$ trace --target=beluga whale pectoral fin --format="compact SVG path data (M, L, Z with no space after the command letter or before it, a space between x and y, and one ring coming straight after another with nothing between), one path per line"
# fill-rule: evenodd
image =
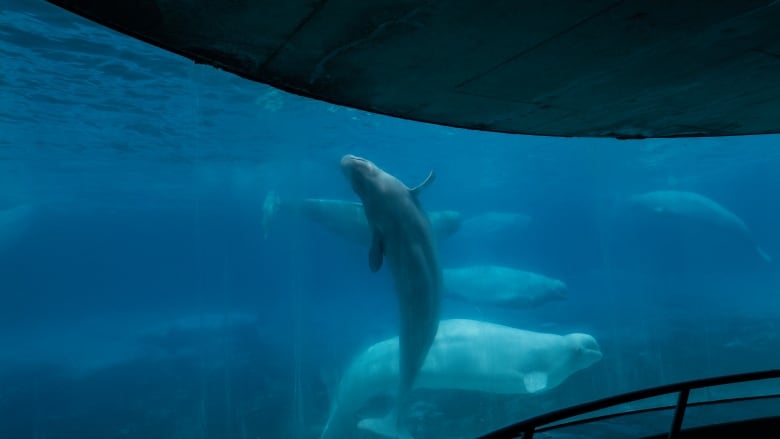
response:
M432 183L435 179L435 174L433 170L431 170L426 178L422 183L415 187L408 190L415 196L418 196L420 192Z
M548 386L548 377L547 373L536 371L526 374L523 379L525 387L528 393L536 393L546 389Z
M377 272L381 268L383 261L383 244L381 234L375 229L372 234L372 241L371 246L369 252L369 267L372 272Z

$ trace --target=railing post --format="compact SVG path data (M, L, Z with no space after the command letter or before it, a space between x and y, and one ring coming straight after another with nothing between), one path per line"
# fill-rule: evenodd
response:
M690 390L689 388L684 388L686 389L681 390L678 396L677 406L676 407L670 431L669 432L668 439L676 439L679 435L680 430L682 425L683 419L687 405L687 401L689 396Z
M534 434L535 430L535 427L531 427L523 433L523 439L533 439Z

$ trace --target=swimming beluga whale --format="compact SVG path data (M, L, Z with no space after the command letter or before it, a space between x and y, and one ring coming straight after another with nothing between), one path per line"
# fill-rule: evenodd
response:
M555 300L565 300L568 296L568 288L565 282L537 273L496 265L474 265L454 268L443 268L443 291L444 297L461 300L474 304L483 304L515 308L530 308Z
M628 201L630 207L640 208L657 216L672 219L682 220L699 231L707 226L721 234L729 234L739 238L752 247L757 255L764 261L768 263L772 262L771 256L762 249L755 241L749 228L741 218L715 201L705 196L695 192L671 190L661 190L632 195Z
M321 225L334 234L362 246L369 247L371 243L371 230L366 217L363 205L359 202L337 199L313 198L306 198L299 200L282 200L276 192L272 190L267 192L263 205L262 225L265 239L267 238L272 223L278 213L283 212L291 212ZM428 215L435 238L440 241L451 236L459 230L464 216L459 212L451 210L430 211Z
M577 333L562 335L529 331L483 321L461 319L441 320L437 334L414 385L416 389L436 389L477 391L496 394L540 394L558 386L574 373L587 368L601 360L603 355L595 338L589 334ZM342 375L332 399L328 420L320 439L339 439L349 437L359 428L382 434L374 419L360 419L360 410L370 401L377 397L392 394L397 388L399 374L397 358L399 353L398 336L371 346L355 357Z
M348 154L342 157L340 164L343 173L362 202L372 236L369 254L369 269L374 272L378 271L386 257L390 266L399 305L400 324L399 341L399 378L395 409L384 418L373 422L375 429L383 431L388 437L409 438L405 423L410 394L416 378L437 333L441 303L442 275L430 222L418 199L419 192L433 181L434 175L432 171L423 183L411 190L394 176L382 170L369 160Z

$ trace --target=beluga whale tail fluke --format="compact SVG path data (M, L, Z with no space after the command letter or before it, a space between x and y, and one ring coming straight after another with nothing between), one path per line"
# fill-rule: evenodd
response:
M398 412L394 409L384 417L378 418L366 418L358 422L358 428L369 431L384 437L396 439L414 439L405 427L399 427Z
M410 437L404 422L408 409L410 394L416 378L436 335L439 319L441 303L442 273L430 220L421 207L418 197L421 191L434 181L435 175L432 171L420 185L410 188L392 175L384 171L367 159L348 154L342 157L340 163L341 169L356 195L361 199L371 233L371 243L369 253L369 269L374 272L378 271L386 258L392 274L399 306L400 325L399 338L399 383L395 409L384 418L366 421L370 427L389 437L404 438Z

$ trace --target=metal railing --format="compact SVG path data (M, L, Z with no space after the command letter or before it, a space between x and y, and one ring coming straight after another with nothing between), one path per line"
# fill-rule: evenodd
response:
M699 406L756 400L780 398L780 394L762 395L720 399L691 403L688 400L691 390L736 383L765 380L780 378L780 369L731 375L688 381L645 389L626 393L574 406L551 412L512 424L479 437L478 439L506 439L515 438L532 439L535 433L595 422L608 419L644 413L674 409L674 415L668 434L668 439L674 439L678 437L687 407ZM676 393L678 402L674 405L667 405L644 409L626 411L618 413L596 416L560 423L566 419L609 408L618 405Z

